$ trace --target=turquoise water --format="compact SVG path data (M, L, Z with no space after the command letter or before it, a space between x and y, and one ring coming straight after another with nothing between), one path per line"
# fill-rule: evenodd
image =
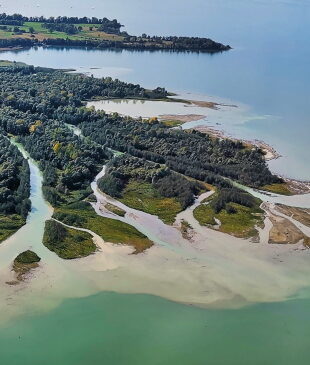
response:
M207 310L181 305L155 297L143 295L124 295L112 293L103 293L79 300L68 300L56 309L47 314L27 317L16 321L8 327L0 330L1 364L19 365L23 364L42 365L63 364L67 365L104 364L131 365L143 364L152 365L204 365L208 364L217 365L223 364L236 365L246 364L257 365L302 365L307 364L310 354L309 340L310 334L309 300L302 300L252 306L241 310Z

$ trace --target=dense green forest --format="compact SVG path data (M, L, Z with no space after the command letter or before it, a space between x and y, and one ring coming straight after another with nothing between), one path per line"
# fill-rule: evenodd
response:
M99 180L98 184L100 189L105 192L114 197L121 197L123 190L130 179L151 183L160 196L170 198L174 196L180 203L183 210L194 202L194 198L204 187L196 181L192 181L179 174L172 171L167 167L125 154L111 160L108 165L105 176Z
M23 157L16 146L12 145L9 140L0 134L0 241L1 243L25 224L27 215L31 207L31 203L29 199L30 193L30 172L28 162Z
M30 190L30 172L28 162L23 157L16 147L12 145L6 138L0 135L0 214L17 214L25 218L27 215L31 205L29 200Z
M34 159L40 161L40 167L44 173L44 193L49 202L56 205L64 201L70 191L86 189L105 161L111 154L106 148L91 140L78 138L64 123L70 123L74 124L97 117L97 114L83 107L83 101L95 97L124 97L122 96L145 98L155 97L164 98L167 94L166 89L158 88L152 91L148 91L138 85L130 84L109 78L99 79L91 78L80 75L74 75L52 70L18 65L0 68L0 82L1 86L0 99L0 125L4 132L17 135L19 140Z
M201 184L193 181L193 179L214 185L219 191L218 197L213 203L215 212L228 209L227 204L235 203L250 207L253 203L249 195L233 187L230 179L257 188L264 185L282 181L269 171L261 149L245 147L242 143L214 138L196 131L186 131L169 128L156 120L145 121L120 116L116 113L111 115L85 107L85 100L96 98L121 97L140 98L165 98L168 92L161 87L150 92L138 85L129 84L109 78L97 79L77 74L68 74L62 71L9 64L0 68L0 127L4 133L15 134L33 158L39 161L44 174L43 190L46 197L54 206L71 203L76 199L81 199L89 194L89 185L104 163L109 160L107 175L100 182L100 187L109 194L116 197L121 196L129 181L133 179L150 184L153 190L163 197L177 199L179 206L183 209L190 205L201 188ZM68 127L67 123L79 126L82 130L83 138L78 136ZM112 159L113 154L110 149L125 152L124 156Z
M224 45L209 38L168 36L164 37L160 36L151 36L144 34L137 36L130 35L126 32L121 30L122 25L115 19L111 20L105 18L99 19L95 17L90 18L84 17L80 18L74 17L52 17L48 18L40 17L25 17L19 14L8 15L4 13L0 15L0 46L5 47L30 47L36 45L70 46L93 47L102 49L111 48L142 50L161 50L180 51L211 52L222 52L232 48L228 45Z
M256 148L250 149L246 147L240 142L236 142L226 139L217 139L196 131L185 131L177 129L171 129L159 122L143 122L129 118L124 118L117 115L100 115L91 122L85 121L79 124L84 135L101 144L137 157L163 164L175 171L220 187L228 187L230 184L223 176L253 187L259 187L263 185L278 182L279 178L271 174L264 159L262 150Z

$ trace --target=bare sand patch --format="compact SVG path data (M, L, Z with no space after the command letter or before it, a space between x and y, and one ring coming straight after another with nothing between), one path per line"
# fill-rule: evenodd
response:
M180 115L171 114L168 114L164 115L159 115L159 119L162 121L164 121L171 120L180 122L180 124L193 121L197 121L202 119L206 117L205 115L192 114Z
M291 207L281 204L276 204L276 210L283 214L292 218L298 221L306 226L310 228L310 209L304 208Z
M271 215L270 219L273 225L269 233L269 243L276 244L295 244L300 242L304 238L304 234L291 222L287 219L279 216Z

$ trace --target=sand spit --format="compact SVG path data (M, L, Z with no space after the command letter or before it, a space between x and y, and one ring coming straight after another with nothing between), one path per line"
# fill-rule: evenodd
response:
M303 240L304 236L302 232L292 223L287 219L282 217L271 215L270 219L273 225L269 233L269 243L284 244L295 244Z
M226 106L228 105L221 104L214 102L207 101L191 100L186 100L191 103L190 104L201 107L206 108L217 110L220 109L217 107L222 106Z
M282 204L276 204L276 211L277 211L298 221L304 225L310 228L310 209L293 207L286 206Z
M169 114L165 114L163 115L159 115L160 122L161 121L178 121L182 123L190 122L193 121L197 121L202 119L206 117L205 115L191 114L183 115Z
M218 110L220 106L228 107L232 107L237 108L237 105L233 105L221 103L213 102L209 101L191 100L184 100L191 103L190 104L200 107L207 108L211 109Z

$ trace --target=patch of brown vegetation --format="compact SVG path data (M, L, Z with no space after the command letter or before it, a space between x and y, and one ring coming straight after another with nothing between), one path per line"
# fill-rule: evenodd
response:
M310 209L304 208L302 208L292 207L280 204L276 204L276 210L283 214L292 218L303 224L308 227L310 227Z
M205 115L190 114L184 115L180 115L168 114L166 115L159 115L160 120L163 121L176 121L180 122L180 124L192 121L195 121L200 120L206 117Z
M192 104L200 107L204 107L212 109L217 110L219 105L222 105L214 102L206 101L205 101L187 100Z
M304 239L303 243L306 248L310 248L310 237L305 236Z
M301 231L291 222L287 219L279 216L271 215L270 219L273 225L269 233L269 239L268 243L275 244L295 244L301 241L305 237L302 231Z
M13 270L16 274L16 277L18 282L13 282L16 283L15 285L19 282L24 281L28 274L33 270L38 267L39 267L39 264L35 263L31 263L27 264L24 263L14 262L13 266Z
M180 230L183 238L189 240L191 240L193 236L193 229L192 227L187 221L183 220L181 222Z
M22 39L20 38L27 39L36 39L40 41L42 41L45 39L50 38L48 39L55 38L57 37L52 35L48 35L45 33L37 33L33 35L29 33L23 33L21 34L13 34L11 38L18 39ZM22 48L24 47L19 47Z
M101 31L88 31L90 32L86 32L85 35L92 39L97 38L97 39L108 40L119 41L123 41L124 39L124 37L122 36L111 34L106 33Z

